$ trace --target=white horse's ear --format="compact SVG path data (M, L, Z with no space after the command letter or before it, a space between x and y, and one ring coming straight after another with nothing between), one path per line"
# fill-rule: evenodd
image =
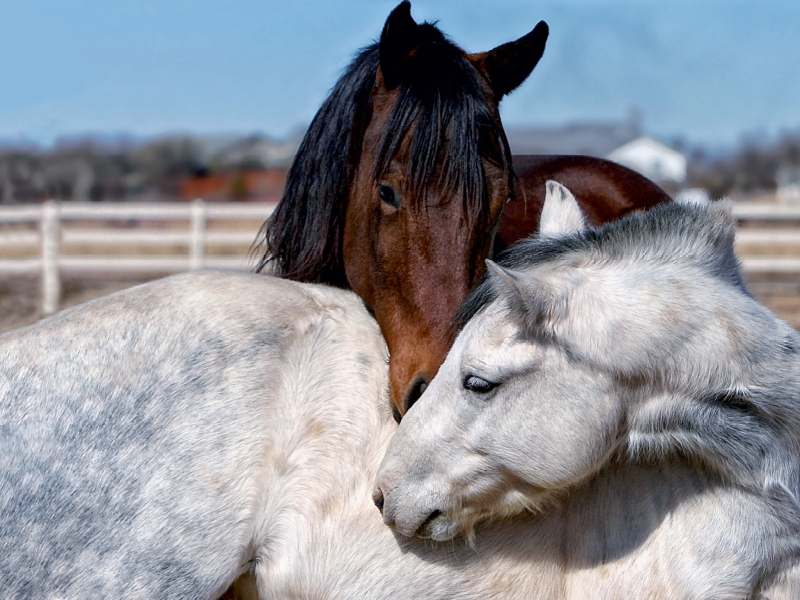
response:
M504 268L490 260L486 259L487 271L491 281L499 293L508 297L510 308L517 312L527 331L541 336L552 337L554 324L565 316L567 308L566 297L545 281L529 273Z
M546 183L546 194L540 220L539 237L553 237L583 231L586 227L581 210L573 194L564 185L550 179Z

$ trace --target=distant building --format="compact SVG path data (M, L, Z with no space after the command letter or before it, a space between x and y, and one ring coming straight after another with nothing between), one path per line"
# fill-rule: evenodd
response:
M544 128L508 129L506 133L513 154L572 154L602 157L621 145L638 137L639 131L627 124L572 124L560 127Z
M686 204L703 205L710 203L711 199L708 191L704 188L685 188L677 193L674 199L677 202Z
M226 147L222 148L212 159L224 169L237 168L286 168L290 166L300 144L300 139L295 137L282 141L276 141L263 136L256 135L242 139L238 139Z
M687 173L687 160L684 155L655 140L648 137L640 137L617 148L608 154L606 158L636 171L656 182L662 182L669 181L679 183L685 181Z
M186 178L180 184L179 196L183 200L191 200L199 197L211 201L242 200L270 202L278 202L281 198L285 185L288 172L286 168L234 171L227 173Z
M776 179L777 189L776 194L779 202L796 204L800 203L800 166L784 165L777 170L776 175Z
M641 129L641 114L635 108L630 111L628 120L614 123L576 123L558 127L510 128L505 131L513 154L552 154L557 155L570 154L603 157L633 169L656 182L684 182L687 172L687 159L682 154L648 137L643 137Z
M555 127L517 128L506 128L506 134L513 154L572 154L604 157L615 149L641 136L641 113L637 110L632 108L627 121L603 123L576 123Z
M254 135L246 137L220 136L209 136L198 140L204 160L214 168L212 173L204 172L184 177L180 184L179 197L184 200L191 200L198 197L212 201L240 200L278 202L282 196L289 168L303 137L298 133L280 142L262 135Z

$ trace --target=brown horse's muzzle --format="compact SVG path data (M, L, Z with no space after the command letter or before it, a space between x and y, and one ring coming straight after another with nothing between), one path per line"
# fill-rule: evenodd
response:
M448 339L432 339L431 337L410 335L406 333L403 337L398 336L390 347L394 350L390 359L390 374L391 392L395 417L398 421L422 395L445 359L449 346Z

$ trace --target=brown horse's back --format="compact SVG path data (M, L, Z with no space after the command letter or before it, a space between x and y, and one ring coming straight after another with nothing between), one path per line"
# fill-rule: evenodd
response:
M614 220L636 210L648 209L660 203L670 200L670 196L656 184L633 170L607 160L587 156L537 155L514 155L513 166L517 176L516 189L516 200L507 204L503 211L500 225L495 241L495 253L519 240L539 231L539 219L545 196L545 184L547 180L555 180L567 187L574 195L580 205L588 224L595 226Z

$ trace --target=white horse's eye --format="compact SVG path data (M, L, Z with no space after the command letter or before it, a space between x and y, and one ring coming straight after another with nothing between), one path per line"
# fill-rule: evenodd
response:
M493 382L488 381L480 377L472 375L465 378L463 385L464 388L475 393L484 394L489 392L499 385Z

